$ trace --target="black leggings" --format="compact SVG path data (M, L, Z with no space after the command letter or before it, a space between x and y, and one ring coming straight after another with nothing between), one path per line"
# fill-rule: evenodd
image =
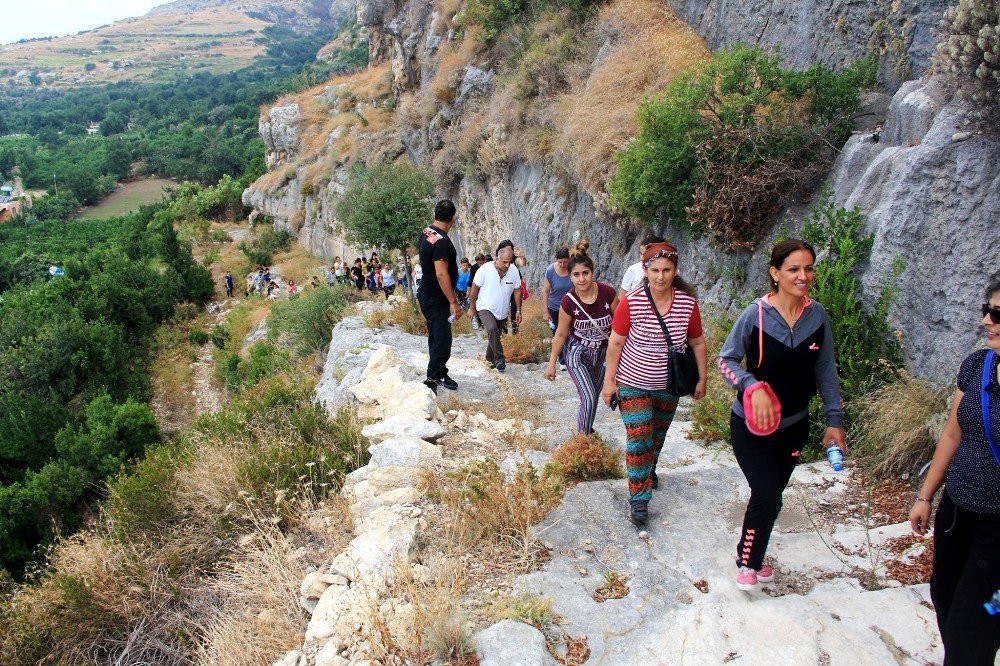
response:
M976 513L956 506L945 489L934 521L934 557L930 591L945 649L944 665L993 665L1000 643L1000 615L990 616L983 606L1000 586L1000 514Z
M782 507L782 494L799 459L799 454L807 439L809 431L809 417L764 437L756 436L749 432L743 419L731 412L730 426L734 455L751 488L751 494L745 514L740 539L737 548L737 566L758 570L762 567L771 532Z

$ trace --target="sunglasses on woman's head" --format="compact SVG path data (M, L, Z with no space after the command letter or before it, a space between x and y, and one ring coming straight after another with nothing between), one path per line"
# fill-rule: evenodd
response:
M987 303L982 304L982 312L983 316L989 316L993 324L1000 324L1000 307L992 307Z

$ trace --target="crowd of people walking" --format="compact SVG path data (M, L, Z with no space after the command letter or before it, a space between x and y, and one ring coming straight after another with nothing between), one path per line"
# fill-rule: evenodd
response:
M696 291L681 277L682 258L676 246L653 234L641 239L639 260L628 266L617 287L604 280L586 241L556 249L541 282L542 317L553 334L544 376L552 382L565 370L579 397L575 433L591 436L600 402L619 412L624 433L628 497L627 515L640 530L649 522L650 504L659 485L657 465L679 401L686 396L696 401L705 397L710 366ZM750 489L733 557L735 587L747 591L774 580L775 572L765 558L785 490L809 437L811 399L819 394L825 425L823 445L848 452L831 322L823 305L809 298L817 260L815 249L800 239L780 241L772 248L767 276L769 289L740 312L713 365L734 392L729 416L732 450ZM1000 283L990 284L982 310L987 349L973 352L960 367L952 410L926 479L909 516L914 532L924 534L929 525L934 494L947 483L937 512L931 592L945 646L947 664L992 664L1000 643L1000 615L991 618L982 607L1000 587L1000 365ZM524 323L524 301L529 294L522 272L526 257L509 239L501 242L494 253L460 259L449 235L457 223L454 203L442 199L435 208L433 221L421 231L412 263L412 285L405 284L406 267L380 263L376 254L348 265L337 258L330 279L389 295L398 283L413 290L427 324L429 353L425 384L433 390L459 388L448 372L453 324L467 314L486 333L485 361L500 374L508 368L501 337Z

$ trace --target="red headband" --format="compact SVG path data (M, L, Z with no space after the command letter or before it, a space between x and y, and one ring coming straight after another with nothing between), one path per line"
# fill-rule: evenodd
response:
M648 268L651 262L658 258L668 258L676 263L678 258L677 249L669 243L663 242L661 243L653 243L647 246L645 251L642 256L642 263L644 268Z

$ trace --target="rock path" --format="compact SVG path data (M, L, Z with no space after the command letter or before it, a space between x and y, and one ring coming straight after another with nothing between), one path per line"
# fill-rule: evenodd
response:
M640 533L628 522L626 480L598 481L575 485L535 531L552 556L540 570L518 577L514 591L551 598L560 630L575 638L585 637L590 649L589 664L696 664L728 662L782 664L939 664L941 649L926 585L906 587L885 578L886 540L909 532L904 523L866 531L862 514L837 522L822 508L843 503L851 477L831 472L824 464L802 465L796 471L769 551L777 572L775 583L751 594L734 589L734 548L748 489L731 453L723 447L705 447L688 439L684 405L671 429L658 466L660 488L653 496L649 528ZM424 339L395 330L371 331L355 316L338 325L316 397L332 409L358 398L371 418L383 419L368 431L382 440L370 465L351 476L348 492L363 530L357 540L367 544L380 516L413 523L420 494L408 486L417 468L461 463L450 458L471 454L447 442L467 412L442 413L419 390L419 376L426 359ZM537 365L510 365L503 379L509 390L529 398L534 424L520 424L546 441L550 450L566 439L575 424L576 392L565 373L549 384ZM452 375L461 383L457 395L468 405L499 400L503 392L479 360L486 344L479 334L456 337ZM505 621L476 637L482 663L553 663L547 652L527 652L526 626ZM324 610L356 588L359 575L342 556L324 576L344 574L351 587L317 588L313 597ZM595 427L614 448L624 448L624 434L618 415L602 407ZM597 602L593 595L612 571L625 578L629 591L623 598ZM313 641L288 663L342 663L319 658L320 642ZM332 652L345 661L355 657L346 634ZM882 581L884 588L868 591L859 581L867 571ZM308 635L336 635L335 628L316 630L316 614ZM536 451L524 455L541 467L548 452ZM496 427L483 420L462 427ZM323 621L336 624L338 618L326 611ZM396 421L403 437L392 440ZM438 395L441 405L453 394Z

